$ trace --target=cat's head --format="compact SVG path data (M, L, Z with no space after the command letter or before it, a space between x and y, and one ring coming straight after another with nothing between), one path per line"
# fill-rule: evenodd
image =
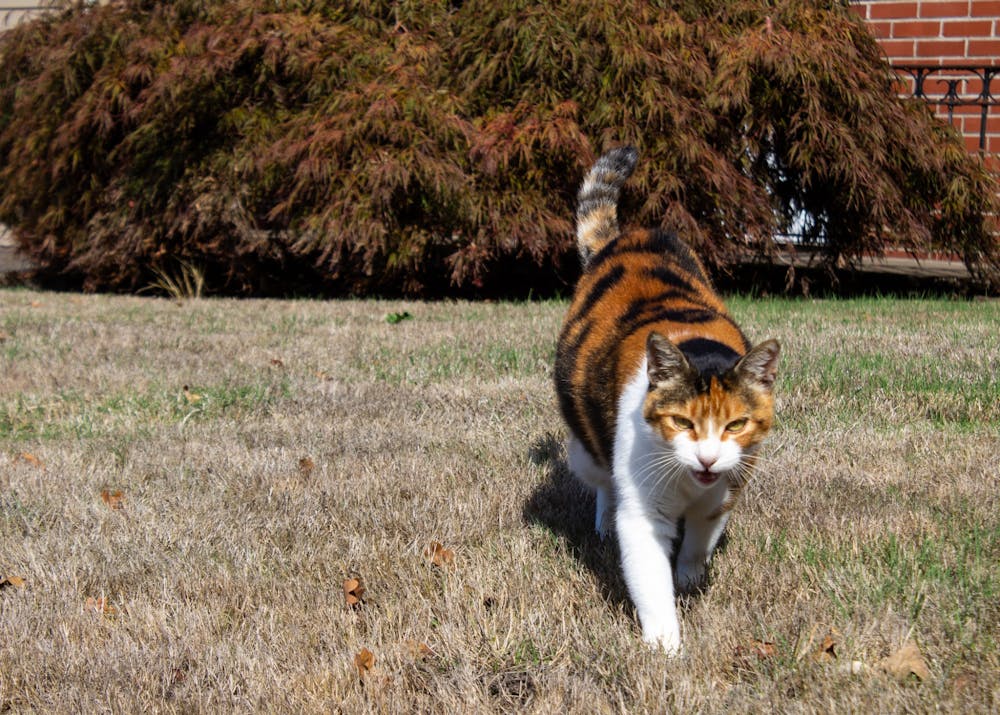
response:
M691 364L683 352L663 336L653 332L647 338L647 369L650 386L644 407L644 417L652 428L672 449L677 464L697 483L704 487L712 486L721 475L732 472L739 478L772 425L774 408L773 390L780 347L776 340L766 340L753 348L730 368L718 375L701 375Z

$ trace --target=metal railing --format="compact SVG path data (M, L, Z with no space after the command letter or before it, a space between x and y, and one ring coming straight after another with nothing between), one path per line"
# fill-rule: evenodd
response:
M938 107L943 107L949 123L954 126L956 109L967 107L979 107L978 148L981 154L987 153L988 123L990 108L1000 106L1000 98L994 95L994 79L996 89L1000 92L1000 66L996 65L893 65L892 69L899 73L904 73L912 79L911 95ZM959 127L960 133L967 134L965 122Z

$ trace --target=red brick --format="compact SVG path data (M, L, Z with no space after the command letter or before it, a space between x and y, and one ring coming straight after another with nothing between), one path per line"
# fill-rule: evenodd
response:
M970 17L995 17L1000 16L1000 0L972 0L971 4L970 13Z
M901 61L911 60L917 57L916 52L916 44L914 40L895 40L885 39L880 42L881 47L890 60L897 63Z
M863 19L867 19L867 6L862 3L852 3L849 7L850 11L858 16Z
M869 4L868 18L873 19L917 18L917 2L879 2Z
M993 135L987 137L987 153L996 155L1000 153L1000 135Z
M993 20L947 20L942 23L942 35L946 37L992 37Z
M976 98L982 93L983 83L981 79L976 78L964 80L960 84L958 90L961 96L971 98Z
M940 33L940 27L941 23L938 21L894 21L892 24L891 37L896 38L905 38L912 37L917 38L938 37Z
M918 40L916 53L918 57L925 59L950 57L955 58L964 58L966 54L966 40Z
M871 21L867 24L876 37L880 39L889 38L891 33L891 21Z
M978 136L963 135L964 144L967 151L971 153L979 151L979 137Z
M1000 114L997 107L993 107L987 120L987 132L991 134L1000 134Z
M962 118L961 124L962 132L967 135L972 136L976 136L978 139L981 123L981 116L977 115L978 116L966 116Z
M968 0L960 2L934 2L926 0L920 3L919 13L919 17L924 18L947 17L967 17L969 14L969 4Z
M978 123L978 118L981 114L981 107L977 105L962 105L958 106L955 106L953 112L956 117L967 117L974 118L977 123ZM977 127L976 131L978 131L978 124Z
M1000 54L1000 39L992 39L988 40L978 39L969 39L968 46L967 57L983 57L988 58L993 62Z
M873 20L865 23L875 36L881 40L892 36L892 23L888 20Z

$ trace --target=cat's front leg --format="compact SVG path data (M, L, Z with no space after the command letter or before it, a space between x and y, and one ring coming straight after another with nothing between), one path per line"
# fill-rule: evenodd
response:
M715 516L689 515L685 518L684 535L678 554L676 570L677 587L683 593L691 593L697 590L704 582L708 563L728 520L729 512L713 515Z
M641 625L644 641L661 648L670 655L678 655L681 649L680 629L674 599L673 577L669 558L672 540L676 532L676 524L658 517L651 517L640 508L625 504L618 507L616 514L616 525L624 577Z

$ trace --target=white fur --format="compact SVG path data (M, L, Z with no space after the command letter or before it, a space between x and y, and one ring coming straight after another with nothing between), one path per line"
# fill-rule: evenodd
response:
M728 520L728 512L712 520L707 518L729 497L728 482L724 472L737 466L741 458L739 448L733 440L721 440L721 431L699 442L682 435L668 444L643 418L643 407L648 388L647 368L645 359L620 396L614 451L613 478L608 479L587 468L579 454L587 455L581 446L570 444L570 466L583 480L599 489L598 505L607 504L607 497L599 496L609 480L615 491L615 521L625 582L637 611L645 642L662 647L669 654L680 653L681 636L674 600L674 581L670 563L671 543L677 533L679 518L685 518L685 536L678 555L676 582L683 590L695 586L703 579L707 562ZM710 486L702 485L693 478L690 470L704 470L706 462L720 477ZM599 533L607 518L599 512L596 520Z

